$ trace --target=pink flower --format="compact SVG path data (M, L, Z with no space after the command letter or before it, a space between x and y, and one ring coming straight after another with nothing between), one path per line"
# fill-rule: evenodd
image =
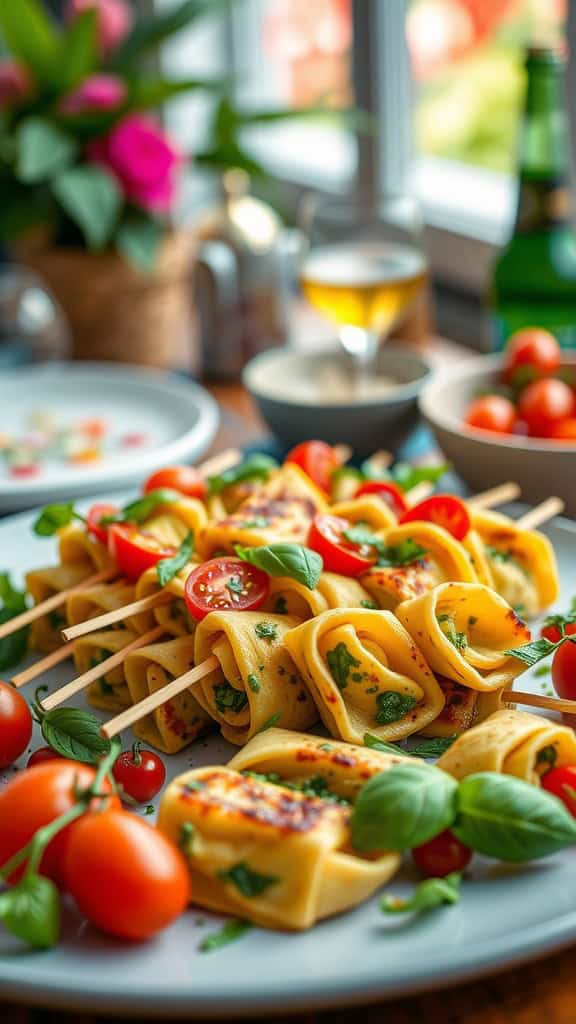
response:
M95 9L97 13L98 34L101 53L108 54L117 47L130 32L134 17L131 7L123 0L69 0L67 11L67 20L72 21L87 10Z
M0 109L15 105L27 99L33 93L33 84L27 69L13 60L9 59L0 60Z
M180 162L180 156L170 141L153 120L141 115L128 115L114 127L109 135L90 144L88 148L88 155L90 159L107 167L115 176L122 186L127 199L146 210L160 212L168 210L174 201L176 184L175 173Z
M102 73L96 73L88 78L73 92L63 98L60 105L62 112L69 114L79 114L84 112L113 110L122 104L126 96L126 87L123 81L115 75Z

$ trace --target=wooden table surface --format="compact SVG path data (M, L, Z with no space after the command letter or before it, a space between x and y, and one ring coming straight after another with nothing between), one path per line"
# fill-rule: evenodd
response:
M365 1007L304 1014L298 1018L308 1024L354 1024L360 1017L363 1024L448 1024L576 1024L576 948L531 964L468 984L393 1002ZM214 452L229 445L241 445L255 441L265 433L265 429L245 392L238 385L219 384L208 386L221 405L223 422L213 446ZM0 1024L99 1024L105 1020L119 1023L120 1018L103 1018L87 1014L66 1013L45 1009L18 1007L0 1002ZM457 347L437 344L434 351L434 357L441 361L448 355L465 358L467 353ZM287 1024L293 1019L279 1014L262 1018L272 1024ZM151 1024L166 1024L158 1019ZM537 888L533 898L539 898Z

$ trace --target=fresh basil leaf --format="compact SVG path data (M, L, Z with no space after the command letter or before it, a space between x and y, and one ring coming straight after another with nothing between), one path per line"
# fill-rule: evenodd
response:
M200 952L206 953L215 951L235 941L241 937L253 927L249 922L238 919L232 919L226 921L220 929L203 939L199 947Z
M446 463L438 465L418 466L414 466L407 463L400 462L391 468L390 474L394 482L398 484L404 492L409 491L417 485L423 482L427 482L436 483L452 468L450 463Z
M279 467L277 461L264 454L255 454L250 456L238 465L229 468L219 475L208 478L208 487L210 495L218 494L227 487L244 481L257 479L265 481L269 478L271 472Z
M576 822L561 801L547 792L516 777L490 772L469 775L459 783L457 800L458 814L451 830L468 847L482 854L505 861L522 862L546 856L576 843Z
M394 743L386 742L371 734L366 733L363 738L364 746L379 751L383 753L396 755L411 756L411 751L406 750Z
M343 531L343 536L351 543L360 547L368 546L378 549L385 547L381 538L376 535L369 527L362 523L358 523L351 526L347 529Z
M376 699L377 710L376 715L376 722L381 725L385 725L400 720L411 710L416 706L417 700L412 696L390 690L379 693Z
M11 581L9 573L3 571L0 575L0 600L4 608L18 615L27 609L26 592L16 589Z
M314 551L302 545L286 543L278 543L265 546L250 548L239 545L235 545L235 553L242 560L254 565L273 577L290 577L311 590L316 588L323 569L323 561L320 555Z
M455 872L441 878L428 878L419 884L410 898L405 900L389 895L383 895L380 904L380 909L385 913L421 912L436 909L441 906L459 903L462 877L461 873Z
M255 634L258 638L267 640L271 642L278 640L278 629L277 624L265 621L262 621L255 624L254 629Z
M280 881L279 876L267 875L254 871L245 861L240 861L229 869L217 872L217 877L226 883L234 885L245 898L254 898L263 894L266 890Z
M242 711L248 703L248 698L244 690L234 689L229 682L225 681L215 685L213 691L215 705L218 711L222 714L229 712L236 714Z
M42 876L33 874L6 891L0 893L0 919L8 931L32 947L38 949L52 948L57 943L60 931L60 899L58 890L52 881Z
M101 722L93 715L80 709L68 708L55 708L44 714L41 720L41 729L43 737L48 745L63 757L89 764L96 764L110 749L110 741L101 736L100 731Z
M26 595L25 591L19 591L13 586L8 573L0 573L0 599L2 603L0 610L0 624L8 621L25 611L27 607ZM19 663L25 655L27 650L29 631L29 627L25 627L0 640L0 671L11 668Z
M121 517L118 521L130 522L140 524L147 520L158 507L162 505L169 504L182 500L182 494L174 490L166 488L160 488L152 491L140 498L126 505L122 510Z
M529 667L532 667L547 657L557 649L562 643L567 642L576 643L576 635L561 638L556 644L545 638L544 637L514 649L506 650L505 653L521 661Z
M381 567L392 567L408 565L420 560L427 554L426 550L418 544L411 538L407 538L397 545L393 546L382 545L378 550L377 566Z
M398 764L368 781L359 793L350 822L353 847L363 852L388 849L395 850L410 849L429 840L451 825L456 815L457 783L446 773L432 766L416 762L404 764Z
M158 581L161 587L165 587L189 562L194 550L194 543L193 532L189 531L179 547L178 551L173 557L164 559L158 562L156 568Z
M421 758L439 758L455 741L458 735L453 735L448 737L432 737L424 740L415 747L411 748L410 755Z
M73 502L45 506L33 524L33 531L39 536L52 536L60 529L68 525L75 519L85 521L84 517L77 513Z

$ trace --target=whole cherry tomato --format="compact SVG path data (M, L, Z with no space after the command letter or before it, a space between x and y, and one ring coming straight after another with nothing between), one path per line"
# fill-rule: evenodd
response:
M70 809L76 802L76 794L79 790L88 788L94 780L96 773L94 768L75 761L61 759L35 766L14 776L0 792L0 866L6 863L11 857L28 843L38 829L48 824ZM63 854L70 835L77 822L74 822L55 836L47 847L41 862L40 871L58 883L62 882ZM111 795L105 802L113 807L121 807L119 799ZM18 881L24 868L18 868L10 877L9 882ZM111 786L105 781L103 791L108 792ZM103 801L96 801L94 807L102 806Z
M356 498L365 495L375 495L382 499L389 507L398 518L408 509L403 492L399 486L393 482L389 481L375 481L366 481L360 485L356 494Z
M445 877L453 872L462 871L469 863L472 857L472 851L468 848L448 829L419 847L412 849L412 858L423 874L429 877Z
M537 437L547 437L560 421L573 416L576 404L573 392L567 384L557 378L542 378L529 385L521 394L518 405L519 416L527 423L531 435Z
M151 475L144 484L144 493L149 493L156 490L167 488L178 492L186 496L202 499L207 495L207 483L197 468L188 466L171 466L162 468Z
M308 545L322 556L325 570L336 573L349 576L356 576L365 572L375 564L376 558L373 548L355 543L346 538L345 533L352 528L352 524L344 518L327 514L319 514L314 519L308 535Z
M120 511L117 506L105 504L96 504L89 509L87 516L87 529L90 534L103 544L107 544L109 524L102 523L102 519L118 515Z
M561 632L559 627L555 622L551 621L549 623L545 622L541 629L541 636L553 643L558 642L561 638ZM573 635L576 631L576 622L564 622L564 629L565 635Z
M201 621L210 611L246 611L260 608L268 596L270 583L268 575L260 569L233 557L223 557L210 560L200 565L191 572L185 583L185 600L188 611L196 621Z
M161 789L165 781L166 773L164 764L160 757L151 751L140 749L140 745L137 741L130 751L123 751L117 759L112 769L114 777L120 788L120 796L128 798L128 802L143 803L150 801Z
M24 698L15 688L4 682L0 682L0 768L4 768L16 761L26 749L30 741L32 733L32 716L27 702Z
M541 784L543 788L557 797L561 800L572 815L576 818L576 765L566 765L555 768L553 768L541 777Z
M67 886L82 913L103 932L125 939L144 940L170 924L186 909L190 896L189 876L185 860L175 845L162 833L134 814L125 811L109 810L101 813L86 815L76 823L68 841L64 861L64 874Z
M508 399L499 395L485 395L474 400L468 408L465 419L466 425L474 428L497 433L512 433L516 420L516 410L514 404Z
M27 762L27 768L30 768L40 764L43 764L49 761L59 760L63 759L61 755L48 746L42 746L34 751L30 756Z
M576 417L572 416L555 423L548 435L551 440L562 441L576 441Z
M176 548L169 546L164 548L156 538L146 534L133 525L127 524L112 524L108 531L108 545L110 553L119 569L126 578L135 581L148 569L156 566L160 560L172 558L176 553Z
M442 527L460 542L465 538L471 527L470 515L463 501L455 496L447 494L440 494L428 498L409 509L400 520L400 524L417 521L427 521Z
M532 378L553 375L557 370L560 364L561 350L555 337L545 329L535 327L518 330L508 341L505 352L504 379L510 383L516 383L524 374L524 384Z
M571 700L576 699L576 643L568 639L555 651L552 662L552 679L555 690L560 697Z
M312 480L319 488L327 493L330 492L332 473L341 466L341 461L335 449L331 446L322 441L311 440L303 442L292 449L286 457L285 461L297 464Z

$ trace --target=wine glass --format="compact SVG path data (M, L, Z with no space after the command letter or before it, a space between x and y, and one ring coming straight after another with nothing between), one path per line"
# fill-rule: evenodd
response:
M301 220L306 242L300 269L300 284L308 301L337 325L342 346L353 359L358 376L365 378L374 372L380 342L388 337L391 330L404 316L426 281L427 263L422 240L422 227L417 204L409 195L389 194L318 200L306 203Z

